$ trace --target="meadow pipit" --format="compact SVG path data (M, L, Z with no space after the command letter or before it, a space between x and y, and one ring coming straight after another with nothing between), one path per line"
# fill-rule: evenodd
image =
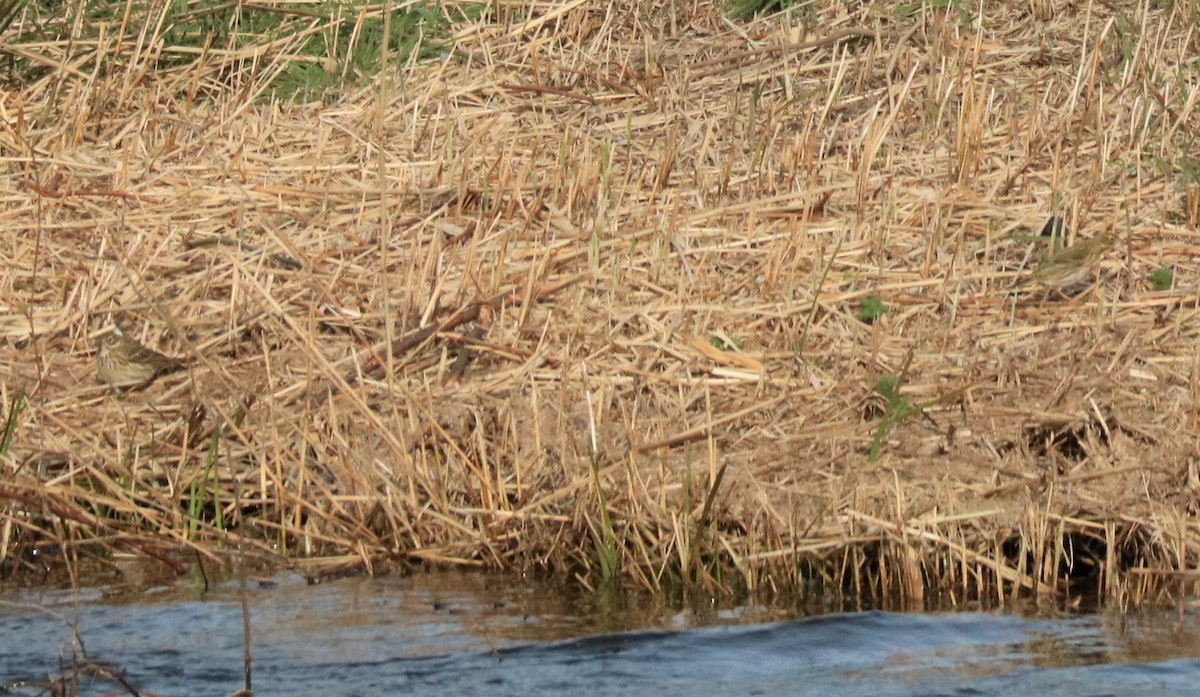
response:
M1065 291L1086 279L1094 265L1117 240L1116 234L1111 231L1106 231L1093 238L1064 248L1052 254L1042 261L1032 273L1017 282L1013 287L1017 288L1029 284L1036 284L1054 290Z
M96 355L98 380L115 386L136 384L147 382L162 374L178 369L184 365L184 361L166 356L146 347L124 334L120 328L115 328L100 338L98 351Z

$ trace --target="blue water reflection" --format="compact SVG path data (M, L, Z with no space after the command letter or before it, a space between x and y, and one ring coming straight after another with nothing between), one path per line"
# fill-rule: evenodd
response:
M1200 636L1193 616L1167 613L1130 616L1092 615L1033 620L1004 614L901 614L877 612L837 614L787 621L769 621L779 610L751 608L702 616L665 609L627 613L588 611L541 588L512 586L506 581L429 577L399 580L351 580L310 587L297 577L251 593L255 695L446 695L450 696L629 695L862 695L906 697L945 695L1193 695L1200 680ZM73 655L71 624L76 625L89 657L121 666L132 686L165 695L228 694L242 681L242 614L235 583L206 594L186 587L114 600L101 595L10 594L0 609L0 693L39 695L39 683ZM83 680L79 694L114 694L113 682ZM613 625L645 628L610 632Z

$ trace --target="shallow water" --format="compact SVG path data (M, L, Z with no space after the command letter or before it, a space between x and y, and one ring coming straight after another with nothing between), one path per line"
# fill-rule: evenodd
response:
M1085 615L1030 619L1002 613L904 614L878 612L842 613L782 620L787 610L749 606L726 611L680 612L654 603L630 606L627 599L572 597L561 589L480 575L430 574L404 579L349 579L310 587L298 576L278 576L269 587L251 586L253 685L255 695L538 695L716 694L929 696L934 695L1194 695L1200 680L1200 634L1194 614ZM73 656L70 624L76 624L89 658L123 670L125 679L139 690L167 695L225 695L241 686L243 666L242 613L236 582L205 592L184 583L131 594L107 588L75 593L25 592L0 596L0 692L19 695L41 694L45 678ZM82 678L78 694L117 694L113 681Z

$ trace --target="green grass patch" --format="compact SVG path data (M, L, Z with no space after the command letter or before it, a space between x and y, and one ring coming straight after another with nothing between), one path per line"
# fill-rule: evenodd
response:
M911 416L920 412L920 408L914 406L904 397L899 394L902 381L901 376L886 376L876 381L875 390L885 401L884 412L873 439L868 456L868 461L874 462L881 453L883 444L888 435L899 425Z
M454 25L479 19L488 8L483 4L447 6L437 2L396 3L394 10L357 1L328 1L311 4L244 4L210 0L128 5L122 3L93 1L71 6L44 6L12 0L0 0L0 26L13 23L4 36L8 47L24 47L24 52L9 49L3 66L10 84L29 83L56 69L54 63L64 52L81 53L71 47L103 41L88 61L72 63L78 74L115 74L122 71L216 70L216 75L206 74L205 85L226 85L270 74L269 95L291 101L322 100L388 71L399 75L411 61L433 58L444 52L446 39ZM30 60L28 53L36 53L45 60ZM116 51L114 40L119 37L123 46Z
M1157 291L1164 291L1171 290L1174 285L1174 279L1173 272L1170 268L1160 267L1149 275L1148 280L1152 286Z
M811 20L819 19L816 9L815 0L731 0L728 5L730 15L737 20L750 20L758 16L777 14L788 10L797 9L806 17Z
M878 295L871 295L866 297L861 302L857 314L858 319L867 324L871 324L887 313L887 308L885 304Z
M600 468L594 452L590 460L597 498L597 503L601 518L599 528L591 527L595 543L596 557L601 569L601 578L607 582L615 576L619 568L619 554L617 540L609 508L606 494L603 487L600 475Z
M0 434L0 455L7 456L11 450L12 444L18 427L20 415L25 405L25 392L23 387L18 389L4 423L3 430Z

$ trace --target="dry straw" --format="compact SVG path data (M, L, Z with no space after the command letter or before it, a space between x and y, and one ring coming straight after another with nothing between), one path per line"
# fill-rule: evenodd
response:
M430 563L563 574L591 587L609 577L650 589L846 591L923 601L1093 592L1130 601L1193 588L1196 563L1198 322L1193 153L1195 36L1179 6L1080 4L1043 18L1022 1L952 12L918 4L816 2L815 15L777 16L735 26L713 4L577 2L493 4L483 16L454 24L442 53L319 104L272 99L272 81L302 57L297 38L191 52L167 43L156 15L109 26L88 43L65 39L4 49L43 68L3 95L3 275L0 279L0 394L9 418L0 481L0 559L8 575L30 572L30 550L61 550L68 561L132 550L175 568L228 548L332 566ZM1058 210L1081 240L1112 226L1121 242L1095 261L1093 291L1069 298L1009 292L1032 248L1016 236L1036 229ZM116 321L139 343L189 362L187 368L124 392L94 383L97 340ZM1142 279L1157 266L1174 269L1175 292L1153 292ZM887 310L868 324L858 312L869 295ZM301 15L309 33L353 28Z

